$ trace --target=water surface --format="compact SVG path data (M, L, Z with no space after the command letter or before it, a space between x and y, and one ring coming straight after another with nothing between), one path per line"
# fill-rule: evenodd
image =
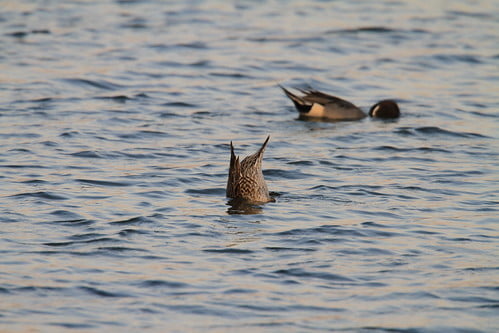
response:
M321 332L326 331L423 332L495 332L499 329L498 208L499 8L496 1L439 1L425 4L409 1L356 2L294 1L73 1L3 1L0 17L0 328L9 331L99 331ZM294 87L313 87L345 98L367 110L378 99L393 98L400 102L401 119L328 123L302 121L276 84ZM228 205L225 190L231 139L240 155L254 153L269 134L271 138L264 156L264 174L277 202L240 210Z

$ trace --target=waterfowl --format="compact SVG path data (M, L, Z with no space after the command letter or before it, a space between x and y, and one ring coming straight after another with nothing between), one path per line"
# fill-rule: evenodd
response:
M231 154L228 178L226 192L227 197L234 199L238 199L254 203L265 203L273 200L270 196L262 171L262 162L264 151L269 140L270 136L269 135L259 150L255 153L246 157L240 162L240 157L235 155L232 140L230 144Z
M370 108L369 115L370 117L381 118L398 118L400 115L400 111L398 105L395 101L391 100L382 100L375 104Z
M367 116L360 108L349 102L340 98L315 90L306 90L298 89L304 96L299 96L292 93L280 85L286 96L291 99L302 118L322 118L332 120L356 120L361 119ZM369 112L369 116L377 118L397 118L400 114L399 108L396 102L392 100L382 100L372 106Z

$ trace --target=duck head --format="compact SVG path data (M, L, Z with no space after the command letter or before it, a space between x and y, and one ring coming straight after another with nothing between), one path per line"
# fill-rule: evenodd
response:
M375 104L370 108L369 115L370 117L381 118L398 118L400 115L400 111L398 106L396 102L392 100L383 100Z

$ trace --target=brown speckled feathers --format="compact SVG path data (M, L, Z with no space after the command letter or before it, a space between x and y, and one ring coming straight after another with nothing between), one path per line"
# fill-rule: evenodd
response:
M240 162L239 156L236 156L234 152L234 148L231 141L231 154L229 172L226 191L227 197L235 199L241 199L253 202L266 202L273 201L269 194L268 189L263 176L262 169L262 164L263 154L270 137L269 135L260 149L254 154L248 156Z

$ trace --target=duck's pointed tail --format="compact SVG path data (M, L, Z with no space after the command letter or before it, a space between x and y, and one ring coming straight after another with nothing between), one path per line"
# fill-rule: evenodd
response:
M265 141L262 145L262 146L257 153L259 155L263 155L264 149L265 151L266 146L269 141L270 137L270 136L269 134Z
M291 99L295 106L297 110L301 113L308 113L310 110L312 106L311 104L307 102L302 98L294 94L279 84L279 87L283 90L287 97Z
M230 142L231 156L230 161L228 178L226 190L226 196L232 199L235 195L235 188L239 178L240 172L240 164L239 157L235 155L233 146L232 141Z

